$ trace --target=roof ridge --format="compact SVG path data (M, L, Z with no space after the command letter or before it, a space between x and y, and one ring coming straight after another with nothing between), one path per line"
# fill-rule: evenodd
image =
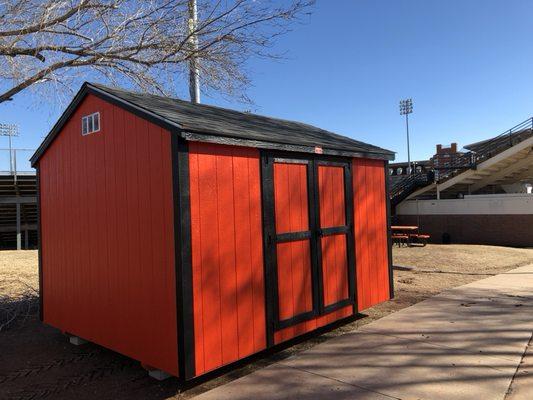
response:
M110 91L115 91L122 92L125 94L146 97L147 96L165 101L169 100L181 103L188 106L213 110L219 110L230 113L236 116L245 116L262 119L266 122L272 123L277 122L281 124L286 123L293 124L303 128L309 128L320 131L320 133L331 135L343 140L348 140L360 144L370 146L378 151L394 154L392 151L373 145L368 144L353 138L346 136L306 123L298 121L269 116L253 113L248 113L228 108L212 105L192 102L174 97L160 95L149 93L144 93L119 87L110 86L98 83L86 82L86 84L107 92ZM159 115L161 115L151 109L150 111ZM183 128L187 128L187 124L183 124Z

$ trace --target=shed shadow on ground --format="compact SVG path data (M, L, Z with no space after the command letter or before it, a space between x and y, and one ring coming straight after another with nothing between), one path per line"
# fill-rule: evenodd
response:
M137 361L92 343L76 346L69 343L68 337L56 329L41 323L34 313L23 321L15 322L9 330L0 333L0 400L61 399L91 400L95 398L116 400L145 399L190 398L216 387L244 376L252 372L288 358L295 352L291 348L252 358L246 362L217 374L209 376L208 380L202 379L184 387L173 377L160 382L150 377ZM307 337L303 345L307 348L328 340L327 334ZM337 324L331 328L341 326Z
M427 323L423 326L410 321L408 311L401 320L398 312L382 319L383 332L373 332L385 338L384 343L367 343L354 351L363 336L377 329L370 324L358 331L328 341L328 347L319 346L293 357L291 351L284 351L265 358L182 392L177 378L159 382L149 378L138 362L93 344L77 347L68 343L68 339L57 330L41 324L35 314L0 335L0 398L14 400L43 398L56 399L146 399L189 398L237 378L243 377L231 399L250 399L251 391L261 383L266 390L253 392L253 400L277 398L272 395L278 393L280 398L295 397L302 399L315 399L319 393L323 398L333 390L336 398L364 398L385 392L389 394L407 387L448 384L453 386L488 387L502 382L502 374L507 376L511 364L520 354L520 346L530 337L533 330L533 296L526 289L511 295L504 288L468 288L468 296L455 290L446 292L418 305L420 314ZM298 383L308 386L310 375L323 384L323 391L302 391ZM458 310L451 321L449 313L439 311L442 307L434 307L439 301L442 306L456 306ZM408 353L409 344L417 341L428 342L422 350ZM307 347L321 343L332 336L325 335L306 341ZM402 371L425 370L422 380L409 375L402 375ZM453 357L468 354L467 362L458 365ZM272 374L270 370L281 367L292 373ZM506 275L519 275L527 279L532 273L516 271ZM282 365L263 368L280 360ZM399 357L399 363L391 363L391 357ZM491 338L487 347L487 336ZM322 360L333 360L329 364Z

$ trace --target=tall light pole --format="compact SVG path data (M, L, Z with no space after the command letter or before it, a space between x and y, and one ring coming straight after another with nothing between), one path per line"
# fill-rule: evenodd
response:
M0 124L0 136L8 136L9 138L9 150L10 168L10 172L13 173L14 169L13 158L12 141L12 137L17 136L19 135L18 126L15 124Z
M13 174L15 186L17 183L17 179L16 166L14 167L13 157L12 140L12 136L18 136L19 133L17 124L0 124L0 136L9 136L9 150L10 170L11 176ZM17 250L21 250L21 206L18 201L16 204L16 236Z
M191 102L196 103L200 103L200 93L199 70L197 57L198 45L198 38L196 33L197 27L197 5L196 0L188 0L189 19L188 23L189 33L189 39L191 51L193 53L190 57L189 64L189 90Z
M412 113L413 111L413 103L411 98L408 99L400 100L400 115L405 115L406 123L407 144L408 166L408 173L412 175L412 169L410 157L410 147L409 130L408 115Z

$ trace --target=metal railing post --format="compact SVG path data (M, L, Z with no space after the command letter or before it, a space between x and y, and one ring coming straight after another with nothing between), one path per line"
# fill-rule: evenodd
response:
M9 139L9 144L10 162L10 171L12 175L13 173L13 168L12 151L12 136L10 132Z
M16 153L16 149L14 149L12 150L13 154L13 172L15 184L17 181L17 168Z
M17 250L21 250L22 245L21 240L21 205L18 201L16 204L16 238Z

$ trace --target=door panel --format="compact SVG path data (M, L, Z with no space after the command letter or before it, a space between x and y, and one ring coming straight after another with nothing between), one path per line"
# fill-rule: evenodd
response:
M345 172L346 166L342 164L322 163L318 160L318 189L319 207L321 258L323 289L323 304L325 308L332 307L350 299L350 291L348 286L349 278L349 269L347 241L347 236L350 231L350 225L347 221L346 214Z
M312 275L310 255L310 245L309 240L301 240L303 241L286 242L277 244L278 299L279 305L279 317L280 321L287 320L296 316L313 310L312 285Z
M344 168L340 166L328 166L318 165L318 179L320 206L320 227L323 228L339 226L346 226L345 208L344 175Z
M314 313L313 288L312 282L313 270L311 243L312 238L309 219L309 193L308 189L309 173L309 163L305 160L297 160L275 159L273 163L273 183L275 218L275 229L278 321L283 322Z
M279 234L293 232L309 231L308 193L307 186L307 164L300 164L276 162L274 165L274 184L276 233Z
M349 295L348 280L348 268L346 242L346 234L337 234L328 236L321 237L322 268L323 280L324 306L326 307L337 303L343 300L348 299Z

